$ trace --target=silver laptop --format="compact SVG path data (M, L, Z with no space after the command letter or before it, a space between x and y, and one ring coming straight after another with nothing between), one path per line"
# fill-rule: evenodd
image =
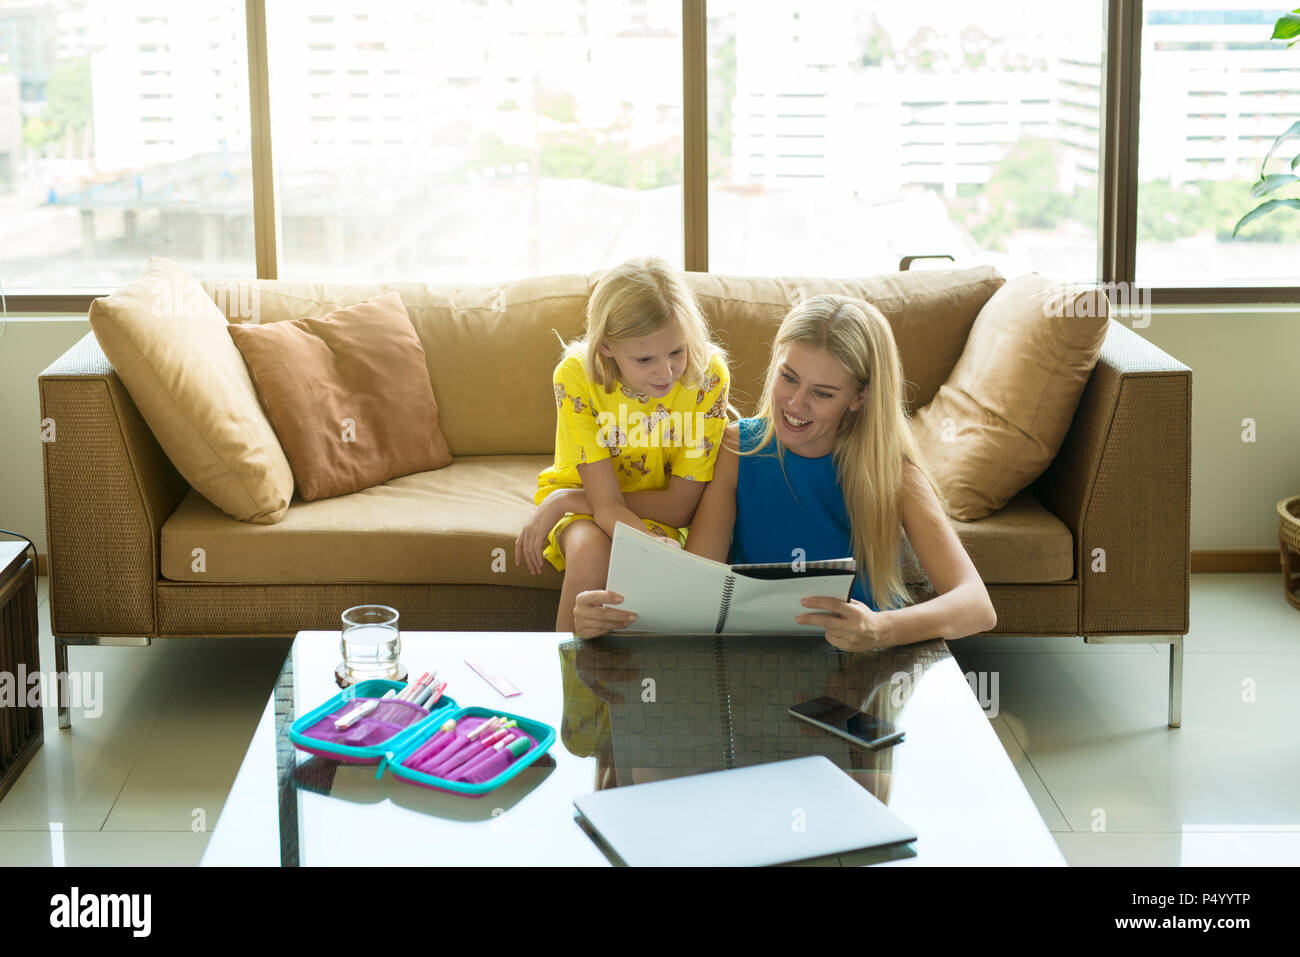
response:
M632 866L748 866L781 864L873 848L894 847L916 841L916 833L869 792L824 756L808 757L610 789L575 798L574 804L589 828L623 862Z

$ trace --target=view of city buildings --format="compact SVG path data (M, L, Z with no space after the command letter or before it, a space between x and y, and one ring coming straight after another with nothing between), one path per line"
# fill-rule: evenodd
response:
M682 262L682 124L681 13L677 0L442 0L436 3L271 2L267 5L272 123L282 241L281 277L320 280L496 281L536 274L591 271L646 252ZM1010 276L1033 270L1080 282L1095 278L1104 37L1101 0L1030 3L709 1L709 269L740 274L857 275L893 271L903 255L948 254L961 264L991 263ZM243 2L224 0L179 4L153 0L0 0L0 280L8 292L113 287L135 276L149 255L170 255L204 278L254 273L248 77ZM1273 139L1300 118L1300 52L1268 39L1279 12L1238 0L1146 0L1142 47L1138 277L1140 282L1291 282L1300 247L1300 217L1283 210L1231 238L1232 224L1256 204L1248 190Z

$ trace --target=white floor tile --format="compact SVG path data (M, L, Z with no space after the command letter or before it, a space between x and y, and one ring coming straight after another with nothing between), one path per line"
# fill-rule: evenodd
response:
M175 656L186 663L146 742L103 827L105 831L190 831L195 821L205 821L208 829L215 825L281 667L286 649L281 642L251 644L226 657L203 659L193 656Z
M50 703L44 709L44 743L0 805L0 830L48 827L50 822L60 822L68 829L100 829L137 760L170 693L169 686L183 674L185 658L174 656L147 658L121 656L115 660L77 663L74 658L69 667L102 692L102 702L90 708L72 708L72 728L60 732L51 688Z
M998 715L990 722L1042 818L1050 831L1069 831L1069 826L1059 809L1002 715Z
M1167 663L1159 657L975 655L971 660L978 668L999 672L1000 712L1073 831L1091 832L1096 821L1107 831L1181 831L1185 826L1230 828L1243 825L1300 826L1300 746L1292 733L1300 717L1300 703L1293 690L1300 686L1300 659L1293 655L1185 655L1182 728L1166 727ZM1254 682L1254 700L1244 700L1243 684Z
M1107 833L1073 832L1053 834L1062 853L1071 866L1090 867L1192 867L1277 866L1294 867L1300 864L1300 832L1227 832Z
M951 645L961 670L998 672L998 714L991 722L1029 794L1071 865L1297 865L1300 861L1300 695L1300 617L1280 595L1280 574L1192 576L1191 630L1185 646L1182 729L1166 728L1167 645L1087 645L1080 638L991 636L958 640ZM192 830L195 807L204 810L209 831L218 817L289 642L175 638L144 647L71 647L70 667L103 682L103 715L93 719L74 708L72 732L59 732L53 706L45 711L46 743L0 805L0 864L196 864L209 836ZM43 670L53 670L47 577L38 580Z
M1275 574L1206 574L1193 576L1189 615L1190 631L1183 644L1187 652L1295 654L1300 654L1300 614L1287 602L1283 592L1280 567Z
M198 865L210 837L209 833L70 831L43 831L8 831L0 843L0 867L45 866L112 867L139 866L189 867Z

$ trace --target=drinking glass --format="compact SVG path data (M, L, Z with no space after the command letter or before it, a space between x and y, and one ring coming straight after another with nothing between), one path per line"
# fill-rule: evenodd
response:
M399 613L393 608L380 605L362 605L347 609L342 616L342 649L344 670L354 682L377 678L393 678L399 673L400 637L398 626Z

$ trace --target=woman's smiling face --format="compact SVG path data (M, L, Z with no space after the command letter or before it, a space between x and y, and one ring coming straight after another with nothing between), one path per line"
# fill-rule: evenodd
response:
M777 369L772 388L771 405L777 436L789 450L802 457L815 458L831 453L834 449L840 423L847 412L861 408L865 389L859 391L849 372L823 348L799 342L792 342L782 347L777 357Z

